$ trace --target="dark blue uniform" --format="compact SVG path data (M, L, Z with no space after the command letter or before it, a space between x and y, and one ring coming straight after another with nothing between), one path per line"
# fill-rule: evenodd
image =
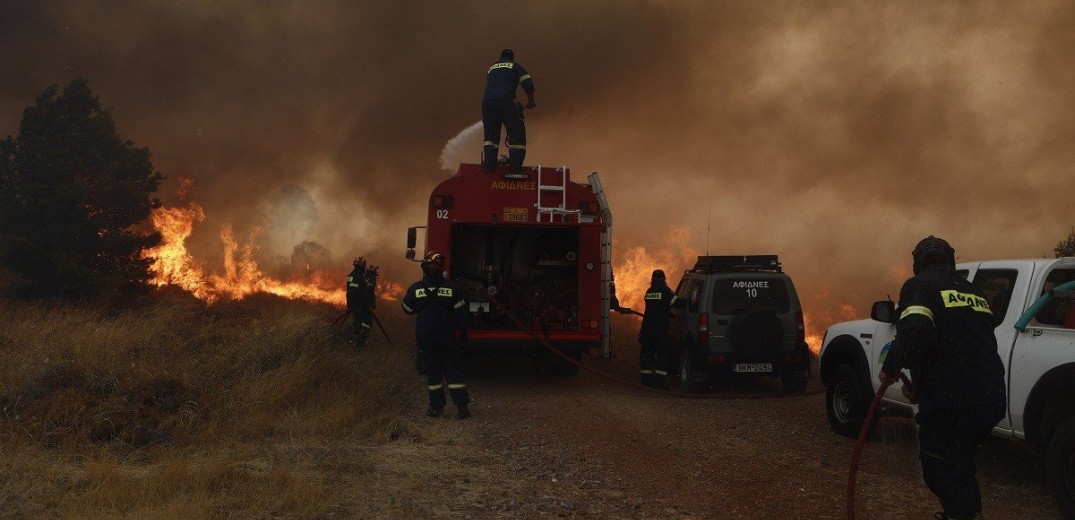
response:
M952 518L972 518L981 512L981 496L975 473L975 460L979 444L1006 414L1006 394L1003 365L997 351L992 311L987 300L978 288L954 272L950 265L929 265L906 282L901 290L896 340L884 364L883 372L890 375L905 367L910 369L919 409L916 419L919 425L920 457L924 480L931 491L941 500L945 514Z
M526 143L525 128L520 107L516 103L515 96L517 87L521 85L526 93L532 93L534 89L533 80L523 66L505 57L490 66L487 72L487 80L482 105L482 119L484 127L483 165L486 170L491 172L495 167L500 139L500 129L502 124L506 131L510 162L512 170L519 170L522 166L526 152Z
M466 338L469 309L460 289L445 279L436 271L427 269L422 280L411 285L402 301L402 308L406 314L416 314L416 337L426 370L430 409L438 414L446 403L443 391L445 381L454 404L463 411L469 402L469 395L464 381L460 353L460 341L455 334L458 330L460 339Z
M645 296L645 309L640 331L639 340L641 345L640 354L640 377L642 385L664 389L668 365L668 329L670 318L670 309L684 307L686 300L680 300L664 281L655 281L647 290Z
M356 266L347 277L346 303L353 316L353 335L352 339L358 347L363 347L370 333L372 324L372 314L371 310L375 304L374 294L375 276L371 281L365 266Z

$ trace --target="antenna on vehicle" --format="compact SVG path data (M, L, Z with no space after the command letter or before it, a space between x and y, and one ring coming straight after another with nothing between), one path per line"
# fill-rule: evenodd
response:
M710 246L711 224L711 217L712 203L712 199L710 198L708 206L707 223L707 235L706 256L709 256L710 252Z

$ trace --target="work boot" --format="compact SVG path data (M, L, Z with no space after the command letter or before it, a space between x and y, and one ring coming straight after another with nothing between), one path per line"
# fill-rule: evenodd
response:
M464 404L457 407L458 408L457 413L458 419L463 420L468 418L471 414L468 409L468 405Z
M442 409L438 408L433 408L431 407L427 409L426 415L431 418L437 418L441 416L442 414Z

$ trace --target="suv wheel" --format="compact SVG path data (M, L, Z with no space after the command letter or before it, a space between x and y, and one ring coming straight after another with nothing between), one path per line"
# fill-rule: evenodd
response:
M1058 427L1052 436L1047 449L1047 463L1046 467L1047 479L1057 505L1067 519L1075 516L1075 418L1070 418Z
M691 354L690 344L685 344L680 348L679 365L679 379L681 388L685 391L691 393L696 393L701 390L701 386L696 362Z
M851 366L843 364L834 368L832 376L827 384L826 401L827 414L831 427L836 434L851 438L857 438L867 413L868 402L865 396L865 386Z

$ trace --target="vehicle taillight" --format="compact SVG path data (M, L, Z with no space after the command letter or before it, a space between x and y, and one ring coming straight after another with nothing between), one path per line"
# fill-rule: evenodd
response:
M699 315L698 330L698 335L697 335L699 343L707 343L709 338L709 317L708 313L704 312Z
M805 334L804 317L803 313L800 311L796 313L796 335L797 343L805 342Z

